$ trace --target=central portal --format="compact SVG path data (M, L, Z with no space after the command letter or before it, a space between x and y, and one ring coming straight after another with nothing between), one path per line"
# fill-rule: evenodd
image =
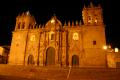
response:
M49 47L46 52L46 65L54 65L55 63L55 49L53 47Z

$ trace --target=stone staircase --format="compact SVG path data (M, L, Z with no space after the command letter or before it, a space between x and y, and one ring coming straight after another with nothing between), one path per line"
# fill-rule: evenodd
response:
M87 68L71 67L72 68L68 67L46 67L30 66L25 66L9 65L0 65L0 75L9 76L18 77L18 78L22 77L20 78L25 78L29 80L120 80L120 69L104 68Z
M76 68L78 69L73 68L71 71L71 73L69 79L70 80L120 80L120 75L119 77L120 73L120 69L110 69L98 68L94 69L96 68L91 69L93 68Z

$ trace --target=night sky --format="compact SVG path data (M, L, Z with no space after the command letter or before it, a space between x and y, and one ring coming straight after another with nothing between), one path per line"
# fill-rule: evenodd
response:
M91 1L96 5L100 3L103 9L104 23L106 26L106 38L107 44L108 44L112 45L113 49L115 47L119 47L120 49L120 31L119 26L120 28L119 16L120 18L119 9L119 2L116 2L116 0L81 0L77 1L73 0L74 1L67 0L69 1L63 0L65 1L59 0L61 1L55 0L57 1L52 1L38 0L40 1L34 0L5 0L2 2L0 2L0 46L3 45L10 45L11 43L12 35L12 31L14 31L15 25L15 20L17 15L21 13L29 10L32 15L34 15L35 18L37 23L40 24L45 24L51 17L51 16L55 14L59 20L63 23L64 21L73 20L81 20L81 13L84 3L86 6L90 3L88 2Z

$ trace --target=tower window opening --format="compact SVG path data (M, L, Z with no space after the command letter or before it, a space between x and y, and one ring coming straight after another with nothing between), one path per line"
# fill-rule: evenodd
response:
M20 23L18 23L18 27L16 28L20 29Z
M95 18L95 23L97 23L97 18Z
M88 16L88 22L91 23L92 21L92 20L91 16Z
M25 27L25 23L23 21L22 25L22 29L26 28Z
M88 20L91 20L91 16L90 17L89 15Z

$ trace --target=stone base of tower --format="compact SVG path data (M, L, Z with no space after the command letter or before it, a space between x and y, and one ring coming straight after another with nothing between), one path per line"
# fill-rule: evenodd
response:
M17 61L13 59L15 58L10 58L8 62L8 65L24 65L24 61Z
M107 63L106 52L102 50L98 49L94 50L90 49L86 49L86 50L83 57L80 62L80 67L85 67L98 68L106 68L107 67Z
M20 62L19 63L17 62L9 62L8 65L24 65L24 63Z

